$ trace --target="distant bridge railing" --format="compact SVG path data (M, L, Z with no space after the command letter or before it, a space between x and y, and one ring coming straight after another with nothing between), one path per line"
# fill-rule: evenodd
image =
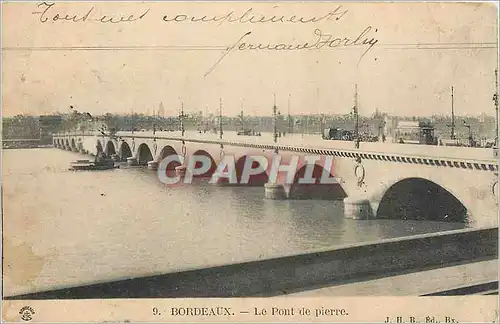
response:
M314 155L330 155L344 157L418 164L493 171L498 170L498 161L493 155L493 149L484 148L454 147L387 143L376 142L370 143L361 143L359 150L353 147L353 142L345 141L324 140L315 136L303 136L295 134L280 138L277 143L273 142L271 133L262 133L262 136L238 136L229 132L224 134L225 139L218 138L218 134L201 134L189 131L184 137L178 132L133 132L118 132L112 136L117 139L135 138L178 141L242 147L248 147L262 149L295 152ZM55 134L54 137L88 136L105 137L109 136L96 132L76 132L72 133L63 133Z
M2 148L5 149L27 148L35 148L39 147L41 143L40 139L2 139Z
M41 140L39 139L2 139L2 142L38 142Z

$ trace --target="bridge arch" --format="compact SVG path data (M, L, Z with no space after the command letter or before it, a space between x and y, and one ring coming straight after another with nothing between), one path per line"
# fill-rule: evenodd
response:
M197 177L211 177L217 168L217 165L213 157L207 151L203 150L197 150L191 155L194 156L204 156L208 158L209 158L211 164L209 170L203 174L194 176ZM202 167L201 166L201 162L196 162L195 167L196 168Z
M156 162L160 162L159 163L164 159L170 156L175 156L179 157L178 153L176 151L172 146L168 145L167 145L162 148ZM166 167L166 170L175 170L175 167L180 166L180 162L175 161L171 161Z
M238 184L249 186L262 186L270 180L267 173L266 174L266 169L262 168L259 162L251 158L251 156L243 155L235 163L236 175ZM257 174L253 174L249 176L247 183L242 183L242 177L246 162L251 159L251 168L256 169L258 168L261 172ZM243 178L244 182L247 180Z
M141 143L143 144L140 144L137 150L137 156L136 154L137 160L139 165L147 165L147 162L152 161L153 161L153 156L149 147L146 143Z
M72 149L76 149L77 147L75 141L75 140L73 137L71 140L71 147Z
M300 183L299 180L304 179L308 164L303 164L297 171L294 177L293 183L291 185L289 195L289 199L305 200L309 199L326 200L338 200L343 199L348 196L342 187L339 183L320 183L323 176L324 167L318 164L314 164L312 175L312 179L314 179L314 183ZM330 171L328 173L328 178L334 178Z
M465 223L469 222L469 218L467 209L461 201L451 192L439 184L424 178L412 177L399 180L388 187L381 195L376 212L376 218L384 218L408 220L424 220L446 222L460 222Z
M105 151L103 152L107 155L105 156L110 156L116 154L116 151L115 146L112 140L109 140L106 144Z
M130 148L130 147L126 141L122 141L119 150L120 159L124 161L126 161L126 159L133 156L132 152Z
M70 143L68 139L65 139L64 147L67 149L70 148Z

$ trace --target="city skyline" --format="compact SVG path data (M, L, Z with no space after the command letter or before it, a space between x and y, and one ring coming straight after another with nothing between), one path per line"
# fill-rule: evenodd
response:
M146 112L116 112L114 113L106 112L91 114L95 117L102 117L109 113L116 116L127 116L136 115L165 118L179 118L179 114L172 114L158 115L156 110L154 114ZM447 114L446 113L429 115L392 115L386 114L382 111L379 111L380 114L396 118L417 118L421 119L432 118L451 118L451 113ZM346 114L335 113L320 113L290 113L290 117L301 117L312 116L319 117L323 116L330 117L340 117L350 115L348 111ZM49 115L67 115L71 113L71 110L65 112L57 110L55 110L46 114L25 114L21 113L14 115L3 115L4 118L12 118L18 116L28 116L33 117ZM482 112L477 114L454 114L455 118L495 118L495 112L489 114L485 112ZM218 112L213 112L209 111L207 116L202 109L196 110L197 109L190 110L186 108L184 112L187 116L201 113L202 117L210 116L214 117L218 117ZM265 114L258 114L256 115L248 114L244 111L244 117L259 118L273 118L272 112ZM236 114L232 115L222 114L223 117L233 118L237 118L241 115L241 110ZM375 112L368 114L364 114L360 111L359 117L372 118ZM289 113L281 111L278 106L278 112L286 119ZM80 113L86 113L86 110L76 110Z
M90 114L95 117L102 117L108 114L116 116L130 116L135 115L166 118L179 118L181 109L176 112L172 109L169 110L164 108L163 112L156 109L147 109L143 112L139 111L109 112L104 111ZM449 112L435 113L431 115L414 115L390 114L378 109L369 113L367 112L359 111L359 117L371 118L378 114L378 115L396 118L416 118L420 119L439 118L452 118L451 107ZM348 115L353 115L352 108L344 113L328 113L324 112L296 113L292 111L284 110L277 105L277 112L286 119L289 114L292 117L319 117L323 116L330 117L344 117ZM34 117L46 115L69 115L73 112L84 113L91 111L91 109L83 109L79 107L73 107L66 110L60 110L56 109L52 112L41 114L25 113L21 113L14 115L3 115L4 118L12 118L18 116L27 116ZM245 109L241 109L234 114L227 114L222 109L222 117L235 118L240 117L242 112L245 117L256 118L273 118L272 105L270 111L259 114L254 114L248 113ZM218 106L216 111L202 109L192 108L184 106L184 112L185 116L193 115L200 115L204 118L207 117L219 117ZM495 118L495 111L465 114L460 113L455 110L454 114L455 118Z

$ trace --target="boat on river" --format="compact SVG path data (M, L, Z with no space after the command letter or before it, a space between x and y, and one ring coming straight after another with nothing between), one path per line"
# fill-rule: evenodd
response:
M71 163L70 171L71 170L76 170L74 171L83 170L105 170L119 168L119 166L115 166L115 165L114 161L110 160L101 161L99 162L95 162L88 160L78 160L76 161Z

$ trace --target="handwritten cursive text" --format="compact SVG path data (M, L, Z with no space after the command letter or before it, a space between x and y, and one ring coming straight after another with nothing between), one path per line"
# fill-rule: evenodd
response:
M254 24L277 23L299 23L306 24L332 20L338 21L345 15L347 14L348 10L342 8L342 6L338 6L333 10L331 10L324 14L316 16L310 16L306 17L302 16L277 14L272 15L255 13L253 8L249 8L243 14L232 11L221 15L207 15L203 14L198 16L192 15L182 14L170 15L172 16L164 15L163 18L163 22L174 23L178 23L182 22L191 23L216 23L220 26L225 23Z
M81 14L67 14L57 10L55 3L41 2L36 6L41 10L32 12L32 14L38 15L39 20L41 23L54 22L63 22L63 21L76 23L90 21L104 23L110 23L114 24L132 22L143 19L148 13L149 9L143 11L139 14L117 14L109 15L97 14L94 5Z
M222 55L206 73L205 76L211 73L221 62L225 57L235 50L242 51L261 51L265 50L270 51L288 51L311 50L321 50L330 48L351 47L365 47L365 48L358 61L358 65L363 57L378 43L378 39L369 35L373 30L373 34L379 31L371 26L367 26L359 35L353 38L347 37L336 37L331 34L325 33L319 29L314 30L315 39L310 42L297 43L293 44L281 43L250 43L246 41L246 38L251 35L250 31L241 36L238 40L226 49Z

